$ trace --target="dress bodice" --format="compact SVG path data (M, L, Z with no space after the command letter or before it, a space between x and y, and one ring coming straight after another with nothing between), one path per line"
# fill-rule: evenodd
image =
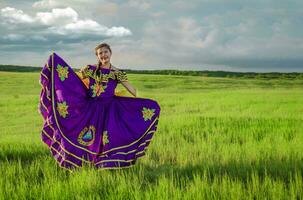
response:
M96 66L92 65L87 65L87 66L81 69L82 74L83 78L89 79L88 84L88 95L93 98L112 97L114 96L115 92L115 87L116 89L118 83L125 81L127 81L127 77L125 72L122 70L117 70L101 68L97 68Z
M105 75L109 75L113 71L109 69L98 69L100 70L96 71L96 76L99 77L99 80L91 77L89 77L90 81L89 82L89 88L88 93L90 97L97 98L108 97L112 97L114 96L114 92L117 85L117 81L115 79L109 78L106 80L102 80L102 78L100 78L101 77Z

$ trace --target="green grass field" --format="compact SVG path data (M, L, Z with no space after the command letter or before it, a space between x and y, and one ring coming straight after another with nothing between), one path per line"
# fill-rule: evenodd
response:
M129 80L139 91L139 96L157 100L161 107L161 111L158 129L147 151L147 155L139 159L133 168L118 170L96 170L85 168L71 173L58 166L46 145L41 141L40 134L42 126L42 118L38 112L38 105L40 90L39 73L26 73L0 72L0 175L0 199L144 199L303 199L303 79L256 79L234 78L211 78L195 76L141 75L129 74Z

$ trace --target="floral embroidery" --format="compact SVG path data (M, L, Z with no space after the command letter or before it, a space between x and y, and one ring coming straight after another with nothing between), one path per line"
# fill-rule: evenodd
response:
M103 146L104 145L109 143L108 137L108 135L107 131L104 131L103 134L103 139L102 137L103 142Z
M91 88L93 93L92 97L100 96L102 92L103 93L104 92L107 86L105 85L103 85L96 83L89 88Z
M108 82L110 78L111 79L116 80L119 82L127 81L128 80L127 77L126 72L125 72L121 70L110 70L110 72L108 73L100 73L99 77L96 73L96 70L90 69L90 66L86 66L79 70L83 73L83 77L89 77L93 79L97 82Z
M87 69L86 74L88 76L92 76L93 74L93 70L91 69Z
M92 74L93 70L89 69L89 68L88 64L87 66L82 67L79 72L81 74L81 78L83 79L87 78Z
M68 79L68 72L69 74L68 67L64 67L58 64L57 67L57 69L56 69L58 73L58 75L61 81L64 81L67 77Z
M114 72L112 71L111 71L107 74L100 73L99 77L96 73L91 72L93 73L89 74L87 72L88 77L89 76L98 82L108 82L108 81L110 78L114 80L116 79L116 76Z
M96 129L94 129L96 128L92 125L88 127L84 127L84 128L80 133L78 137L78 142L83 145L86 146L87 146L91 145L94 141Z
M59 103L58 101L57 106L57 111L59 112L60 116L63 116L61 117L66 118L66 116L68 113L67 109L68 107L67 103L66 102L66 101L61 102L63 103Z
M121 71L116 71L116 77L119 83L126 81L128 81L128 79L126 73L127 72Z
M151 109L144 107L143 108L142 112L144 120L144 121L151 120L155 113L155 109Z
M100 79L98 76L97 79L101 82L108 82L109 78L113 79L114 80L115 80L115 76L114 72L111 71L109 74L101 74Z

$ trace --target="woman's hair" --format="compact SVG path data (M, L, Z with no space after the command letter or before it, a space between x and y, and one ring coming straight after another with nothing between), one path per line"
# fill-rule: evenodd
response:
M110 46L106 43L103 43L99 44L99 45L95 47L95 53L97 56L97 50L103 47L105 47L112 53Z
M112 52L112 51L110 47L107 43L103 43L99 44L99 45L95 47L95 54L97 55L98 48L99 49L103 47L107 48L110 52L111 54ZM101 62L98 60L97 68L98 66L98 69L101 65Z

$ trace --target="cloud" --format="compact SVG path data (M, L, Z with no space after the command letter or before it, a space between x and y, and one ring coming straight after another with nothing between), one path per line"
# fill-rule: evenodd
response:
M290 36L289 27L290 20L286 23L286 18L273 20L275 21L264 22L263 17L258 18L251 16L241 18L244 14L245 10L224 14L222 15L210 15L201 19L197 19L190 17L182 17L172 20L151 20L143 26L143 31L141 39L134 41L130 41L126 44L113 41L117 46L125 46L124 50L131 56L136 52L149 65L160 67L164 65L180 67L189 66L196 69L208 66L207 69L218 69L219 66L233 67L239 71L247 70L251 69L259 71L273 71L274 68L281 70L294 70L303 69L303 60L302 56L303 50L303 38ZM129 62L135 65L137 60ZM287 26L280 26L279 24L287 24Z
M113 2L104 2L100 5L96 7L98 8L95 8L97 12L95 13L98 13L102 15L102 16L107 15L111 17L115 17L118 14L119 10L119 5Z
M36 14L35 21L44 25L55 25L55 26L60 23L65 24L78 22L78 13L73 9L69 7L66 8L62 9L56 8L58 9L52 9L52 11L50 12L39 12ZM96 21L95 23L97 23Z
M24 38L24 36L19 34L9 34L5 36L2 37L6 40L15 41L19 40L23 40Z
M37 1L32 4L32 7L38 9L46 9L62 7L66 7L70 5L73 5L77 6L79 4L85 4L89 3L85 0L67 0L63 1L55 0L40 0L42 1ZM90 3L100 3L100 0L90 0Z
M42 41L44 45L48 42L53 45L55 43L62 41L65 43L79 42L79 40L94 40L102 38L117 37L129 36L133 33L127 28L114 26L109 28L91 19L80 19L78 13L73 9L69 7L65 8L55 8L48 12L38 12L33 16L28 15L21 10L9 7L1 9L1 16L5 24L4 28L7 27L7 33L2 35L2 40L0 37L0 43L6 43L11 42L24 44L35 43L35 41ZM18 24L18 26L14 26L14 24Z
M179 0L175 0L177 1L173 1L171 5L173 7L177 9L178 10L190 10L194 8L195 8L195 3L189 3L185 1Z
M33 23L35 20L31 17L23 12L22 10L18 10L14 8L10 7L6 7L1 9L1 16L10 23L16 24L21 23Z
M29 1L11 0L17 2L19 7L10 6L6 3L2 3L0 30L0 53L4 51L19 51L19 49L33 49L39 57L41 49L58 49L71 56L76 55L79 62L86 61L85 56L78 56L86 53L80 49L88 45L92 48L101 41L105 41L111 44L114 54L114 62L136 68L144 67L161 68L165 66L186 69L228 69L264 71L274 69L279 71L295 69L303 71L303 29L301 25L303 18L301 9L303 2L298 0L288 2L281 0L257 0L253 2L237 0L192 0L189 4L179 0L173 1L117 0L93 0L89 1L81 0L44 0L37 2Z
M150 8L151 6L151 4L146 1L142 0L130 0L126 3L131 7L132 7L142 10L146 10Z
M37 8L43 9L48 8L53 8L61 5L58 1L52 0L41 0L43 1L38 1L33 4L32 7Z

